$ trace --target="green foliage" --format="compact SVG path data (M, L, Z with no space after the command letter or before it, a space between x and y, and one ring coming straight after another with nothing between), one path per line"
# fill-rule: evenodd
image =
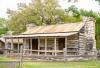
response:
M0 28L2 28L6 27L6 20L4 18L0 18Z
M92 11L87 11L83 9L81 9L80 12L81 15L83 16L96 18L98 15L98 14L94 12L91 10Z
M0 18L0 35L5 34L7 31L7 22L4 18Z
M82 21L82 17L78 9L79 8L77 8L73 5L71 6L67 9L65 10L67 15L68 16L64 18L66 18L66 22L77 22Z
M68 13L72 12L72 16L78 18L80 17L80 13L78 9L79 8L77 8L73 5L71 6L67 9L66 10L67 14Z
M94 0L97 1L99 4L100 6L100 0Z
M97 49L100 49L100 17L98 18L96 18L96 39Z
M47 25L52 24L56 24L62 22L75 22L80 21L82 20L80 16L76 15L78 14L75 10L74 13L74 17L72 16L67 15L67 11L66 13L65 10L61 9L61 8L58 3L58 0L33 0L31 1L33 2L28 5L22 4L20 3L18 8L20 8L16 11L15 11L8 9L7 13L9 14L9 23L8 27L9 25L9 30L14 31L15 34L17 34L22 32L26 30L26 24L33 23L37 25L42 25L46 24Z
M0 31L0 35L4 34L9 30L6 28L1 28Z
M56 8L59 8L58 1L56 0L33 0L31 4L26 6L27 7L19 7L21 8L17 11L10 11L12 10L8 11L8 13L10 18L9 23L9 29L13 31L15 31L15 33L19 33L25 31L26 27L26 24L33 23L37 25L49 24L53 24L57 23L58 20L56 19L60 18L60 15L58 14L61 14L60 11L63 12L62 10Z

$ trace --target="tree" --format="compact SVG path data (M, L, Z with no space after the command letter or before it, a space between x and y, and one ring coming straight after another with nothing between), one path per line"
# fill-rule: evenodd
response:
M6 33L8 29L7 28L7 22L4 18L0 18L0 35L5 34Z
M80 18L78 17L80 17L80 13L78 9L78 8L73 5L71 5L67 10L66 8L66 12L70 12L68 13L72 12L71 16L72 15L74 17Z
M87 11L83 9L80 9L80 13L82 16L91 17L95 18L98 17L98 13L91 11L93 10Z
M26 24L33 23L37 25L42 25L47 24L45 25L52 24L56 24L60 22L64 22L66 21L65 16L66 18L65 11L62 9L61 9L58 3L58 0L33 0L31 1L33 2L28 5L22 4L20 3L18 8L20 8L16 11L15 11L8 9L7 14L8 12L9 18L9 22L8 20L9 24L9 30L14 31L16 32L14 33L19 33L25 31L26 27Z
M99 4L100 6L100 0L94 0L97 1Z
M65 11L67 15L66 19L68 19L68 16L69 18L71 23L72 22L77 22L82 21L82 18L80 12L76 6L74 5L71 6L67 8L69 9L65 9ZM68 20L68 21L69 21L69 20Z
M8 9L7 13L8 13L9 18L8 23L9 21L9 30L14 31L15 35L16 33L20 33L26 30L26 25L30 23L34 23L36 25L44 25L57 24L63 22L75 22L80 21L82 20L77 9L73 7L68 9L69 11L73 11L74 16L73 14L73 16L68 15L66 11L63 9L62 10L59 4L58 5L58 0L32 0L32 2L28 5L21 3L18 4L18 10L15 11L13 10Z

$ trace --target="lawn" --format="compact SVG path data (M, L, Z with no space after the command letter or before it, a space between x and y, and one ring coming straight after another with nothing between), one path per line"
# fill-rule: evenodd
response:
M16 59L8 58L7 58L3 56L4 57L0 57L0 62L3 61L14 61Z
M87 61L73 62L24 62L23 64L23 68L100 68L100 61L96 61L92 60L91 61ZM11 58L1 57L0 58L0 62L3 61L11 61L12 59ZM0 68L13 68L5 65L0 65Z
M100 68L100 62L98 61L99 62L91 61L85 61L83 62L28 62L23 64L24 68Z

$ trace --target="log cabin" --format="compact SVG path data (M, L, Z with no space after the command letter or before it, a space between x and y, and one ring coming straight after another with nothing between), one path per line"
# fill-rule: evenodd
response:
M63 57L67 58L71 56L75 57L77 56L92 55L96 57L96 49L95 32L95 21L90 19L90 18L82 22L72 23L57 24L51 25L37 26L33 26L35 25L30 24L27 26L27 30L23 33L18 35L6 36L5 35L5 48L8 48L7 44L9 43L6 42L9 38L11 41L11 49L15 48L14 47L13 42L14 39L17 39L18 43L17 47L18 49L17 53L12 52L10 53L16 54L20 53L20 40L22 40L23 44L22 43L23 49L23 55L36 57L40 58L43 57L47 57L45 58L53 57L51 58L55 57L57 58L59 56L65 58ZM5 53L7 54L8 52L6 51Z

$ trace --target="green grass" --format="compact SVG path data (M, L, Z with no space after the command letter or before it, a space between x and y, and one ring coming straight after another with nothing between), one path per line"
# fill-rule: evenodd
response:
M3 57L0 57L0 61L14 61L15 59Z
M10 68L7 66L0 66L0 68Z
M0 63L3 63L3 64L0 64L0 68L14 68L14 67L12 67L5 63L10 61L16 61L16 59L13 59L13 58L7 58L7 57L4 57L4 56L0 57ZM17 68L19 68L17 67ZM17 65L16 65L17 66Z
M1 66L0 64L0 68L20 68L18 66L14 67L9 66L5 65L3 65Z
M23 64L23 68L100 68L100 61L97 61L97 62L93 60L89 61L85 61L81 62L83 61L79 62L24 62ZM4 57L0 57L0 61L10 61L14 59ZM0 68L9 68L9 66L4 65L0 65Z
M91 61L88 61L84 62L35 62L31 63L33 62L28 62L23 64L24 68L100 68L100 62Z

